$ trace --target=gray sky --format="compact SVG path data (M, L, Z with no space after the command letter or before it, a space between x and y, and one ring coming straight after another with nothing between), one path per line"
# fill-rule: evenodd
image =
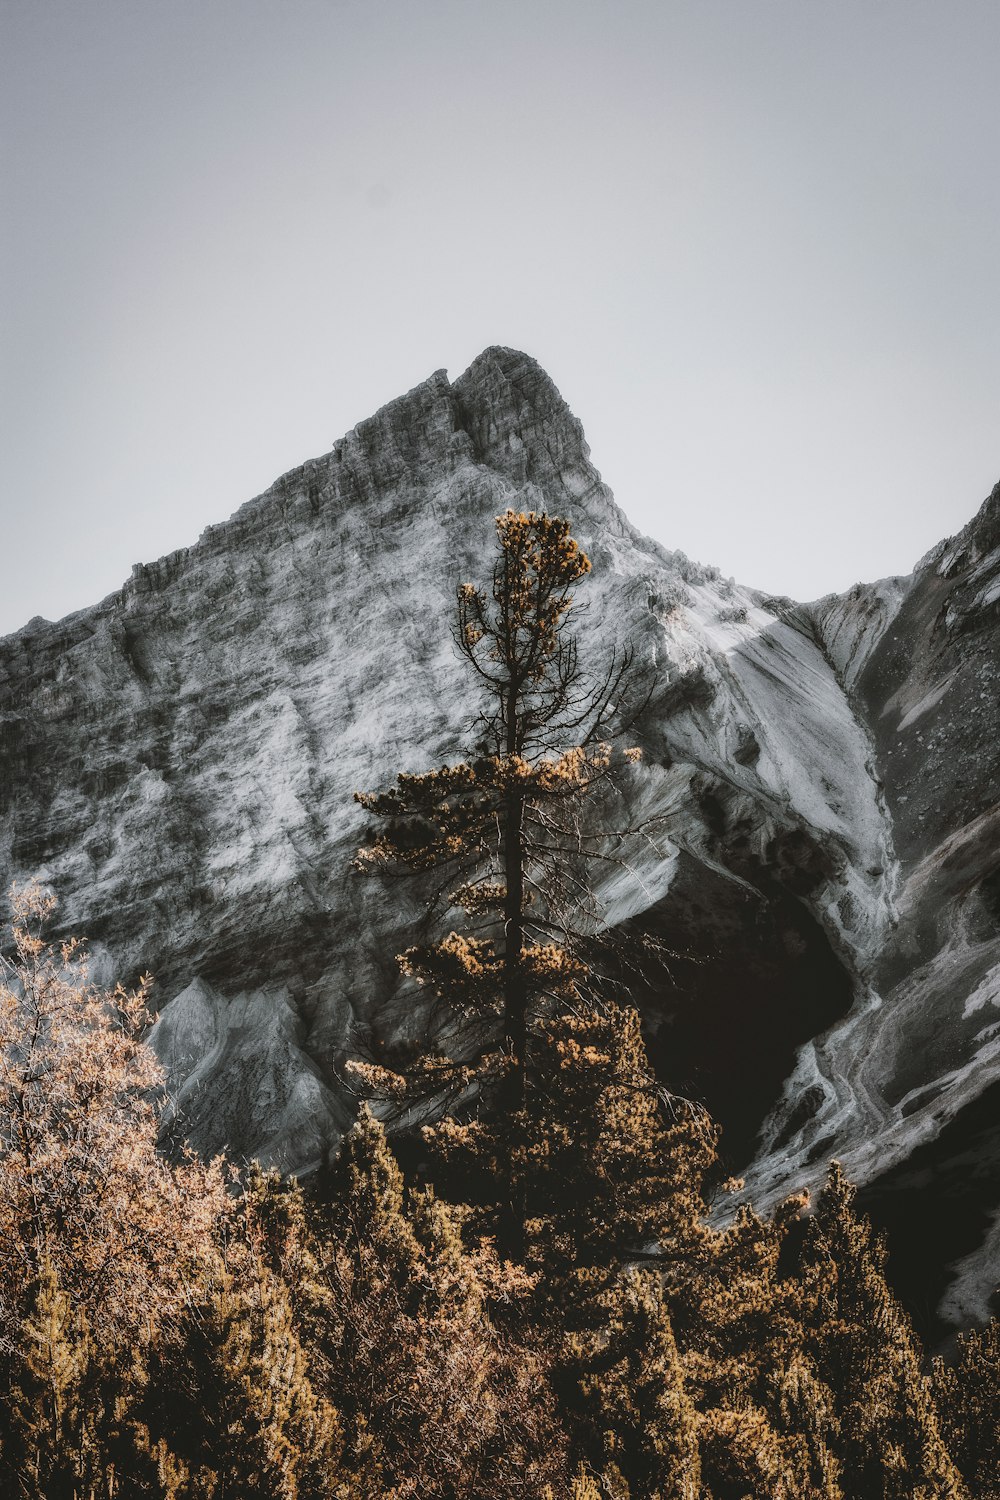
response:
M95 601L122 583L132 564L180 546L439 366L456 375L490 342L525 348L547 368L584 424L597 465L634 522L663 542L761 587L805 598L911 566L935 540L967 521L1000 474L1000 7L992 0L650 0L384 0L0 0L2 427L0 632Z

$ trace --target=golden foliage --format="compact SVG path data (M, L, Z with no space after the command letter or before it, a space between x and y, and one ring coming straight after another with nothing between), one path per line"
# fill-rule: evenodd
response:
M74 942L48 947L40 929L54 912L54 901L36 885L12 889L14 961L8 965L0 989L0 1327L10 1336L23 1320L26 1296L47 1265L103 1347L129 1346L149 1324L180 1310L199 1275L202 1247L225 1212L226 1196L219 1163L205 1166L189 1156L171 1165L157 1151L158 1105L164 1082L160 1066L141 1038L148 1021L148 979L135 991L102 991L90 982L84 949Z
M135 991L103 990L90 983L83 946L70 942L51 948L40 930L55 910L53 899L35 885L11 891L13 951L0 991L0 1343L11 1395L0 1410L0 1490L37 1500L112 1500L124 1494L170 1500L219 1500L224 1495L304 1500L336 1495L337 1421L331 1402L313 1391L306 1371L307 1354L296 1328L296 1306L310 1305L310 1264L295 1210L278 1211L273 1181L253 1172L242 1196L232 1197L220 1162L205 1166L189 1155L170 1163L156 1147L164 1077L141 1035L149 1021L147 980Z
M463 1214L425 1190L414 1193L407 1204L403 1180L379 1123L364 1109L335 1166L324 1224L331 1306L322 1335L326 1358L335 1376L349 1454L367 1494L404 1497L540 1496L546 1482L563 1492L566 1442L556 1420L543 1356L527 1344L515 1348L488 1317L488 1306L524 1292L523 1280L506 1273L489 1244L467 1249L462 1234Z
M944 1437L973 1495L988 1500L1000 1497L1000 1324L995 1318L984 1330L972 1330L959 1336L957 1357L951 1365L939 1358L933 1362L933 1388Z
M497 518L498 560L494 573L492 597L495 610L491 610L485 592L465 583L458 592L460 642L472 654L483 644L487 659L509 669L514 664L526 682L542 679L557 648L561 622L572 605L571 586L590 573L591 562L570 534L569 521L539 513L509 511Z
M408 1189L381 1124L365 1109L327 1180L314 1196L254 1166L242 1176L157 1153L158 1071L140 1039L147 992L101 991L89 983L81 946L47 947L37 925L52 914L52 901L35 887L15 894L15 947L3 994L1 1199L7 1235L0 1260L0 1491L32 1500L474 1500L589 1500L597 1495L625 1500L860 1500L960 1500L997 1493L998 1340L996 1326L962 1340L957 1361L925 1378L913 1332L888 1288L883 1248L854 1208L852 1186L835 1166L797 1257L788 1250L804 1199L791 1199L768 1219L743 1208L727 1229L710 1227L702 1183L715 1158L715 1131L703 1117L663 1095L649 1067L635 1010L581 1004L537 1021L534 1085L514 1117L447 1118L424 1132L445 1177L477 1187L478 1202L448 1202L424 1182ZM502 1154L514 1159L528 1216L525 1265L502 1261L489 1234L490 1190L506 1191ZM545 950L534 961L561 971L565 958ZM463 1065L423 1058L426 1074ZM500 1051L488 1063L498 1077L509 1064Z
M565 1340L558 1375L592 1470L601 1476L604 1491L627 1500L699 1500L701 1479L696 1409L686 1388L683 1365L675 1343L660 1278L654 1271L624 1271L591 1302L586 1329L572 1331Z
M408 947L397 959L401 972L425 992L419 1002L425 1015L449 1015L467 1056L461 1065L441 1056L436 1067L404 1057L368 1059L352 1068L353 1077L380 1097L404 1108L432 1101L437 1108L466 1109L474 1102L510 1115L515 1135L531 1088L540 1026L549 1015L583 1006L590 973L565 922L569 861L581 857L586 841L577 822L577 808L608 776L615 759L607 725L615 719L628 653L598 686L581 684L574 642L564 631L575 584L590 572L590 561L571 535L568 521L542 513L509 510L498 519L492 595L468 583L458 589L457 643L478 676L486 707L473 721L481 752L474 758L419 774L403 772L387 791L357 794L358 803L383 823L355 858L358 871L419 874L455 869L447 903L465 914L472 928ZM525 1149L515 1145L494 1155L493 1168L506 1193L494 1227L509 1257L523 1262L525 1251ZM460 1154L460 1134L452 1131L446 1143L452 1156ZM633 748L618 763L625 767L639 755Z
M854 1207L856 1191L836 1161L808 1228L803 1260L804 1282L812 1297L804 1306L807 1345L821 1377L836 1396L842 1434L841 1451L845 1490L848 1494L876 1492L888 1500L910 1500L917 1495L929 1500L964 1500L966 1489L945 1444L929 1379L923 1372L921 1352L911 1324L891 1291L886 1275L886 1249Z

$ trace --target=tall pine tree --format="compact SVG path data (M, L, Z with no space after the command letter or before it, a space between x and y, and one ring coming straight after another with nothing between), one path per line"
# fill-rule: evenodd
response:
M593 842L576 814L582 800L610 777L614 762L610 734L628 688L629 657L615 657L600 682L589 682L579 665L575 642L567 629L574 587L590 572L590 563L561 518L509 511L497 520L498 551L490 595L468 583L458 590L457 640L483 691L482 712L472 720L480 751L471 759L422 774L400 774L393 789L357 796L363 807L382 820L382 829L356 858L360 869L439 873L451 912L463 912L463 924L439 940L410 947L400 958L401 969L447 1014L459 1042L448 1055L433 1049L395 1073L380 1065L359 1068L367 1084L405 1101L435 1097L440 1108L481 1101L512 1122L525 1111L538 1025L579 1002L588 971L566 938L564 898L574 859ZM512 1259L524 1259L527 1210L523 1155L512 1149L504 1162L505 1193L497 1227L504 1250Z

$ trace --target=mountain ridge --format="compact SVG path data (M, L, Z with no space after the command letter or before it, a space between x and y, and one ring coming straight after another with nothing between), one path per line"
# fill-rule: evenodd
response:
M455 583L489 571L492 518L509 505L566 514L595 565L580 626L582 658L596 666L625 638L654 687L640 731L646 760L634 795L663 821L664 835L634 858L634 871L598 883L605 919L657 932L683 954L672 976L652 975L638 999L660 1071L714 1107L758 1200L816 1179L835 1150L872 1191L974 1105L1000 1066L988 1016L1000 1002L1000 897L992 919L995 753L986 722L996 694L993 528L1000 515L1000 485L959 536L941 543L911 573L799 606L736 584L639 534L590 460L582 428L549 377L531 357L494 345L453 382L439 370L184 547L134 571L121 590L57 623L34 621L0 642L0 864L5 881L37 874L58 891L63 929L90 933L101 972L125 978L152 966L163 1004L153 1040L170 1073L180 1128L206 1153L222 1147L305 1170L328 1154L352 1114L342 1063L367 1038L404 1042L422 1022L391 961L420 912L418 894L349 879L348 862L363 826L350 794L460 754L469 690L449 642ZM983 1315L1000 1249L986 1238L942 1250L961 1264L946 1312L956 1322ZM904 1019L922 1039L917 1059L900 1050L895 1031ZM971 1185L987 1214L991 1188Z

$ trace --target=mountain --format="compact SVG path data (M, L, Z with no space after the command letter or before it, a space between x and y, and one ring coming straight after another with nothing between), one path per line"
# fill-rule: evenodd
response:
M99 978L155 973L161 1016L152 1035L176 1095L177 1122L203 1152L227 1147L299 1171L320 1161L352 1117L341 1065L357 1046L416 1035L422 1021L392 962L421 917L418 891L354 877L348 867L366 820L351 796L460 753L471 687L450 639L455 584L484 577L492 563L494 516L508 506L566 514L594 563L579 624L581 660L598 671L614 646L629 643L651 694L638 730L644 753L629 813L656 820L654 832L598 880L603 921L664 936L677 958L645 975L638 993L656 1066L671 1084L705 1098L725 1127L728 1156L757 1202L818 1178L833 1154L865 1185L865 1205L895 1233L900 1274L956 1324L983 1315L1000 1271L1000 814L996 724L1000 653L1000 485L966 529L934 550L913 572L806 605L763 596L646 539L629 524L591 463L581 427L539 365L513 350L490 348L454 383L440 371L204 534L197 544L135 570L120 592L55 624L37 618L0 643L0 877L39 876L58 892L62 929L89 935Z

